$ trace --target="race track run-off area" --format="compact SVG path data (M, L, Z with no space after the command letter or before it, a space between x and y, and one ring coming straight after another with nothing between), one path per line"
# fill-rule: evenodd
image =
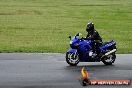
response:
M17 87L24 88L31 88L29 87L36 88L82 88L82 87L78 80L81 76L81 71L82 67L85 67L85 71L86 69L89 73L90 80L91 79L127 79L131 80L132 78L132 55L130 54L119 54L118 53L117 58L114 64L110 66L105 66L102 62L90 63L79 63L78 66L72 67L74 66L69 66L65 61L65 54L53 53L55 54L41 53L1 53L0 56L0 88L19 88ZM93 85L85 87L86 88L132 88L132 86L130 85L126 86L126 85L121 86L119 85L111 85L113 86L106 85L102 86Z

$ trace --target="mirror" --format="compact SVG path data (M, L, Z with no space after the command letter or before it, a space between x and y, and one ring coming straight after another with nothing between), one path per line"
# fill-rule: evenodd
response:
M71 40L71 36L67 37Z
M77 33L76 36L79 36L79 33Z
M79 33L75 36L79 36L83 34Z

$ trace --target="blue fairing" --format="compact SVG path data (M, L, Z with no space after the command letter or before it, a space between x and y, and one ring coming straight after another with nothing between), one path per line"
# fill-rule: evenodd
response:
M70 52L73 53L77 52L77 49L70 49L66 52Z
M100 47L101 52L105 51L107 48L116 44L116 42L112 40L112 41L109 42L105 44Z
M84 53L86 52L90 50L91 48L92 50L91 41L87 40L85 40L79 43L80 47L79 48L80 52L83 52L81 53L85 52Z

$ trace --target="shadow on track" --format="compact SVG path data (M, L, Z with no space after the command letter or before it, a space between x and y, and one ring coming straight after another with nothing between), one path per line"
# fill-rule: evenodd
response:
M90 71L98 70L107 69L111 69L115 68L115 65L80 65L76 66L66 66L66 69L69 70L76 70L81 71L82 67L86 68L84 69Z

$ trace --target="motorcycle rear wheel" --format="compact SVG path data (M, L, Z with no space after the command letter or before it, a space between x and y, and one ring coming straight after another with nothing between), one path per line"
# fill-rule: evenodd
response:
M103 57L102 62L106 65L112 65L114 63L116 58L116 54L114 53L111 54L107 56Z

